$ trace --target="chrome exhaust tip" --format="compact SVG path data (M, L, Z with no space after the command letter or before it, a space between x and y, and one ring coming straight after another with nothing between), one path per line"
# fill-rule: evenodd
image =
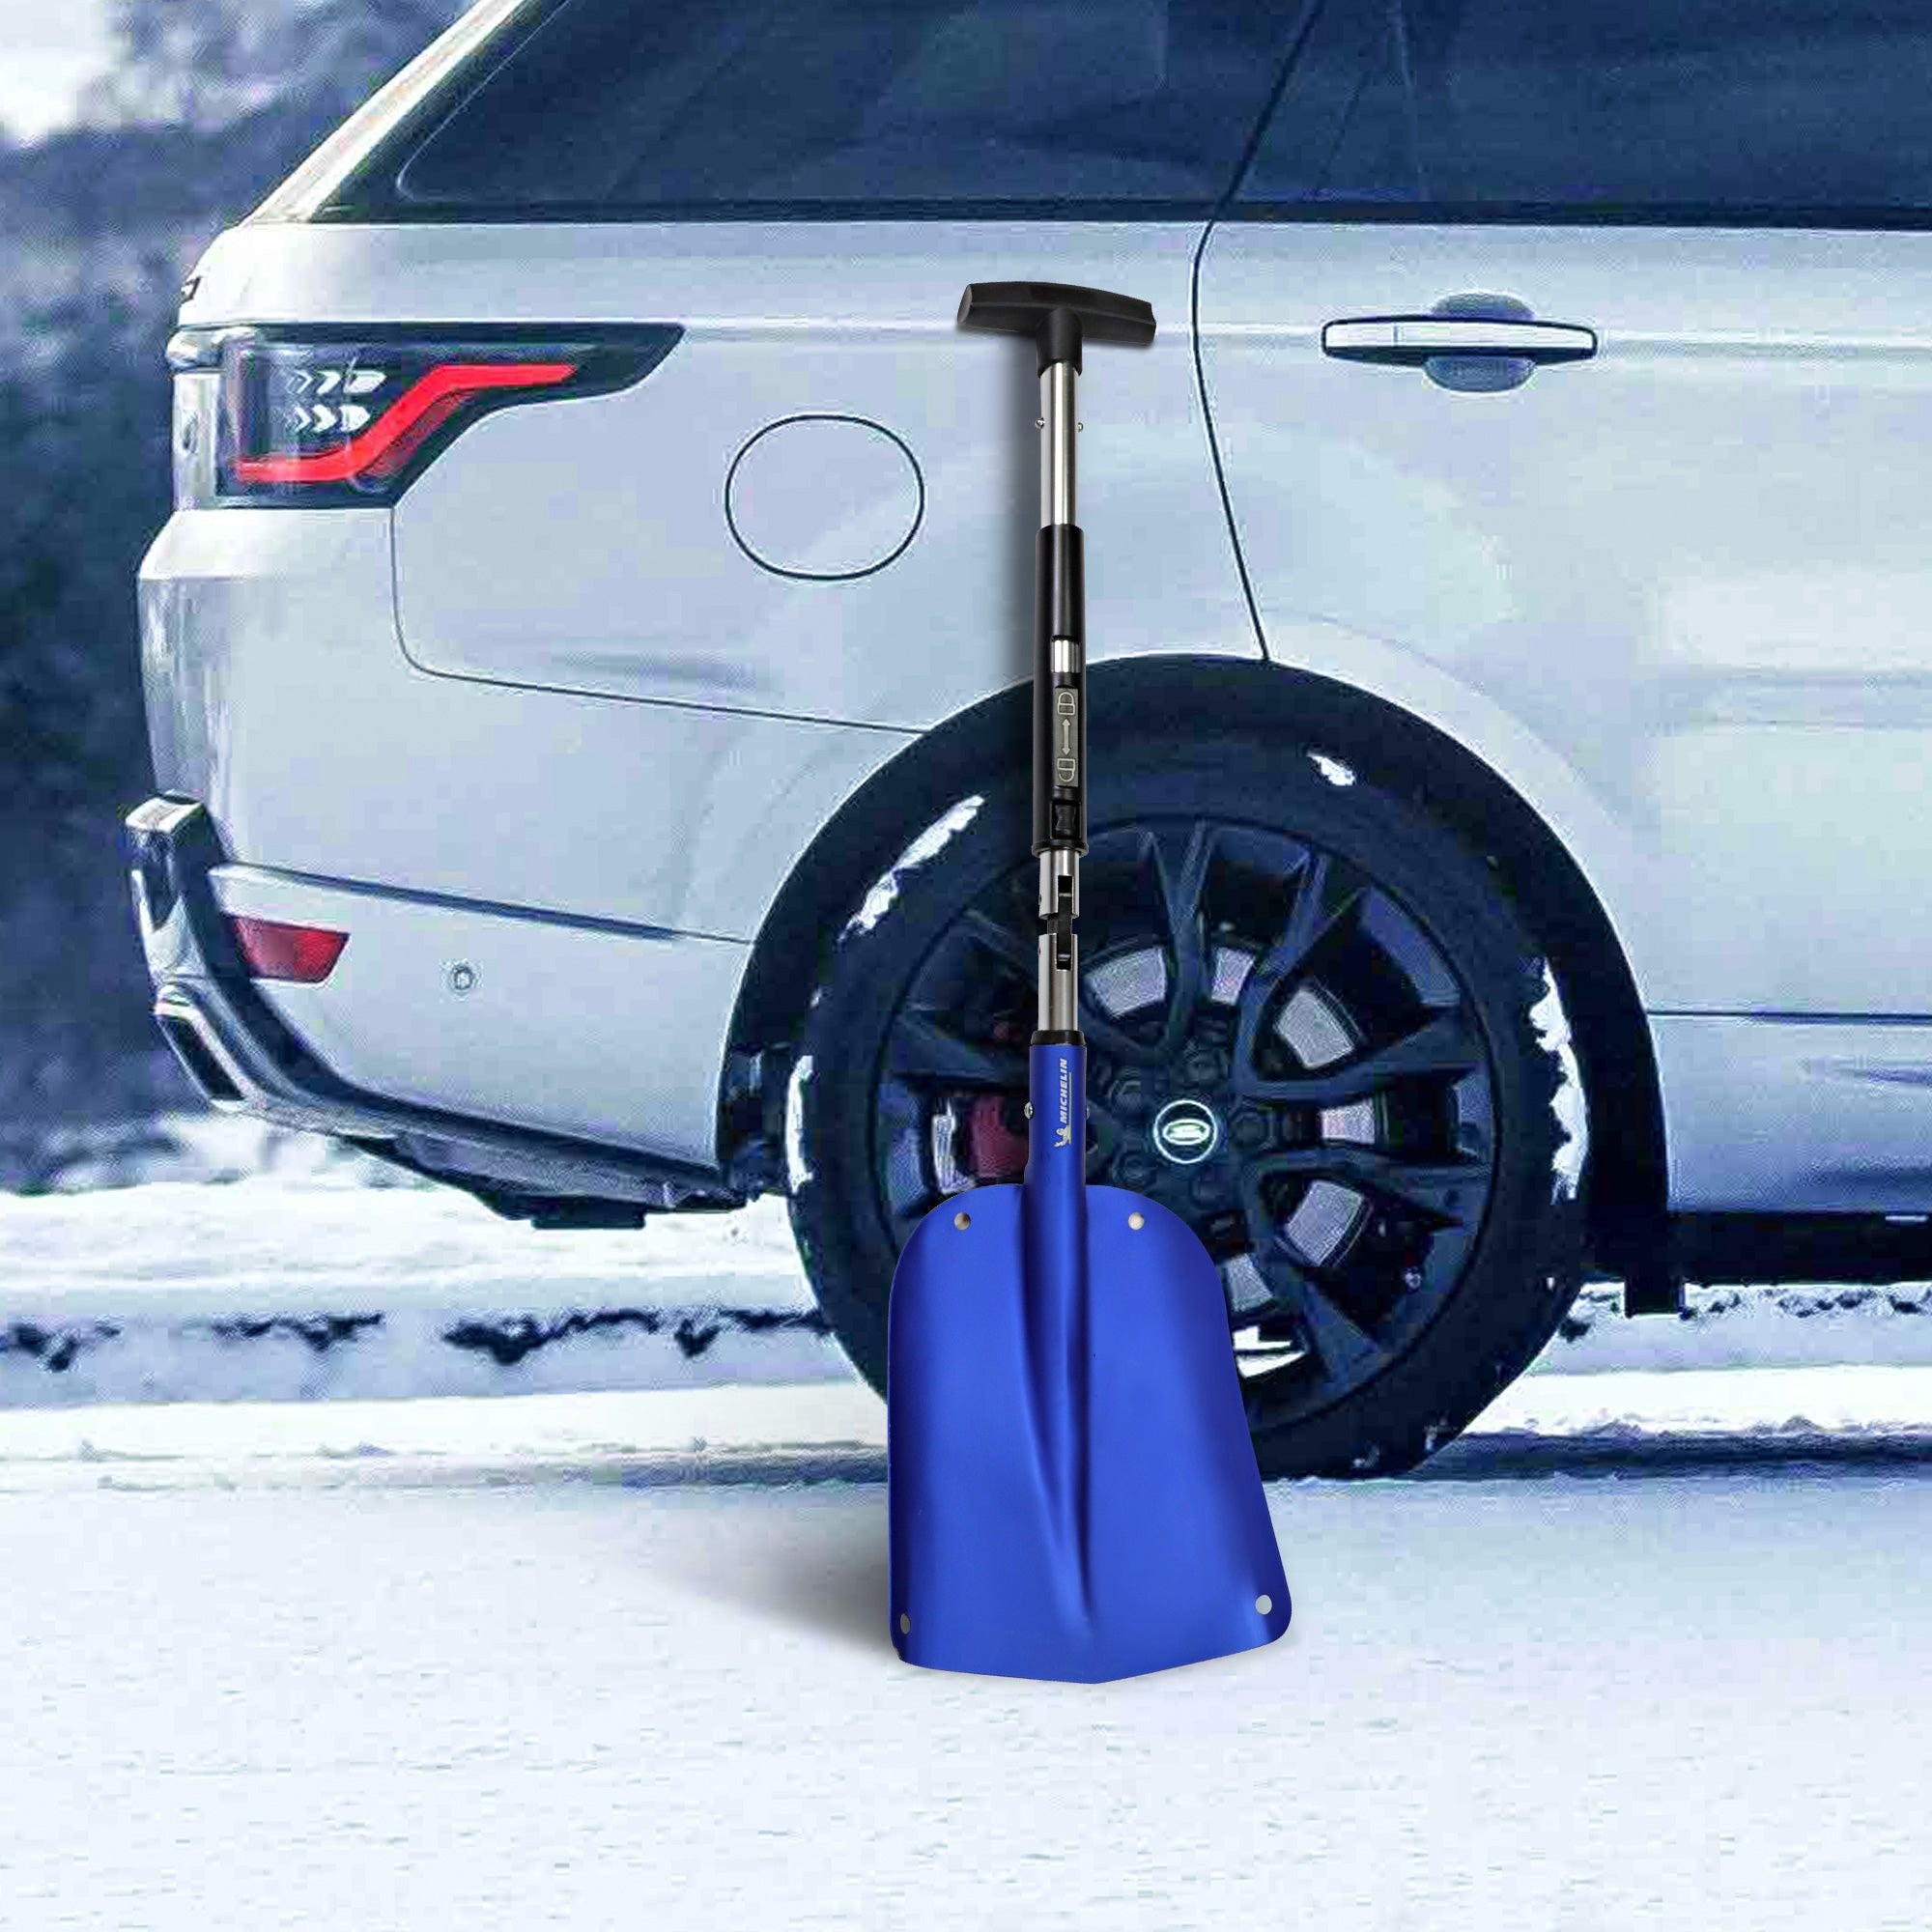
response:
M212 1106L224 1111L242 1111L248 1105L244 1078L237 1062L224 1046L194 999L181 985L168 983L158 989L152 1011L161 1034L192 1082Z

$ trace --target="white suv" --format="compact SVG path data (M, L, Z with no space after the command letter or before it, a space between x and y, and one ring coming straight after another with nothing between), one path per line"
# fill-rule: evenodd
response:
M1932 386L1932 16L1913 0L746 0L684 10L608 0L485 0L201 263L176 337L178 507L141 574L146 685L160 796L131 817L137 896L162 1026L213 1099L338 1134L553 1226L786 1194L822 1306L860 1369L883 1377L884 1303L900 1242L941 1195L1016 1173L1032 987L1028 736L1034 362L952 322L964 282L1027 278L1125 290L1155 307L1155 347L1093 367L1085 470L1094 772L1083 930L1094 1175L1153 1194L1189 1218L1221 1264L1261 1460L1268 1471L1400 1468L1457 1432L1550 1335L1591 1263L1656 1308L1696 1277L1922 1274L1932 1196L1932 946L1909 884L1932 873L1932 628L1923 519Z

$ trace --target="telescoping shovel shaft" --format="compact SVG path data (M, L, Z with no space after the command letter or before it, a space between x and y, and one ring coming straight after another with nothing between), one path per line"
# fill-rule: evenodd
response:
M1060 284L972 284L959 306L961 326L1033 337L1039 355L1041 491L1035 676L1033 844L1039 865L1038 1017L1030 1051L1029 1159L1020 1186L976 1186L944 1201L913 1232L896 1267L888 1317L890 1605L894 1642L908 1662L944 1668L1080 1681L1119 1677L1258 1646L1287 1628L1290 1601L1247 1428L1218 1270L1186 1224L1153 1200L1086 1181L1085 1050L1078 1025L1079 863L1087 845L1088 740L1083 537L1075 517L1077 394L1085 340L1149 345L1156 332L1151 308L1131 298Z

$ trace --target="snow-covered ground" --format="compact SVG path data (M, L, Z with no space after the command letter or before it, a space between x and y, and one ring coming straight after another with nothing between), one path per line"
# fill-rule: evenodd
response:
M1926 1370L1860 1369L1647 1376L1651 1434L1589 1439L1491 1431L1406 1481L1277 1486L1270 1495L1297 1608L1290 1634L1270 1650L1114 1686L1067 1687L926 1674L898 1663L884 1634L886 1495L875 1475L878 1405L855 1384L462 1401L72 1408L0 1414L1 1924L138 1932L440 1932L440 1928L1151 1928L1310 1925L1331 1932L1483 1929L1918 1932L1927 1921L1930 1692L1918 1660L1932 1635L1932 1466L1923 1437L1858 1435L1835 1464L1809 1460L1826 1442L1760 1430L1751 1465L1701 1465L1665 1424L1824 1413L1829 1389L1854 1417L1922 1408ZM1542 1378L1550 1390L1620 1378Z
M884 1410L815 1323L779 1204L614 1235L536 1235L440 1189L386 1185L297 1141L250 1151L212 1138L126 1185L0 1201L0 1927L27 1932L440 1932L440 1928L1160 1928L1309 1925L1330 1932L1621 1932L1634 1925L1698 1932L1918 1932L1929 1922L1932 1697L1917 1660L1932 1638L1932 1322L1924 1290L1703 1293L1686 1321L1621 1321L1602 1293L1471 1432L1411 1479L1270 1492L1296 1607L1291 1634L1267 1651L1111 1687L1067 1687L923 1674L899 1663L885 1635Z
M218 1398L298 1399L670 1387L846 1377L846 1362L816 1313L780 1200L768 1197L732 1215L657 1217L638 1233L552 1233L505 1222L451 1189L369 1187L270 1174L224 1184L170 1182L67 1195L0 1197L0 1406ZM1590 1289L1536 1371L1570 1376L1669 1369L1867 1364L1932 1366L1932 1289L1914 1286L1694 1291L1687 1320L1623 1321L1615 1289Z
M464 1195L442 1188L380 1188L267 1175L224 1184L168 1183L62 1195L0 1198L0 1403L455 1394L809 1378L845 1372L807 1289L780 1199L729 1216L663 1216L634 1233L542 1232L498 1218Z
M381 1488L523 1479L538 1468L649 1487L885 1480L885 1405L848 1371L838 1378L786 1385L749 1383L628 1392L295 1403L243 1401L23 1407L0 1412L0 1492L109 1488L304 1488L348 1481ZM1519 1380L1424 1471L1429 1480L1474 1480L1488 1476L1816 1465L1932 1469L1932 1369L1842 1366L1833 1368L1540 1375Z
M847 1378L850 1370L816 1313L778 1198L729 1215L656 1216L638 1233L553 1233L503 1221L457 1191L412 1180L310 1135L275 1134L251 1123L209 1115L167 1124L154 1148L80 1145L62 1172L68 1192L0 1195L0 1408L100 1402L475 1395ZM1567 1377L1738 1367L1932 1366L1932 1287L1695 1290L1687 1320L1623 1321L1614 1289L1590 1289L1535 1373Z

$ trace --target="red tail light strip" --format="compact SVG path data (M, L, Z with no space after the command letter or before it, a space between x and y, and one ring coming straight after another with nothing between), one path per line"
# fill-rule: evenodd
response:
M328 978L347 945L349 935L335 930L296 925L239 915L228 915L238 947L252 975L260 979L306 984L318 984Z
M251 484L329 484L386 477L404 466L414 451L470 397L487 391L549 387L572 379L581 365L573 362L443 363L421 376L376 422L334 451L303 456L237 457L234 469L239 479Z

